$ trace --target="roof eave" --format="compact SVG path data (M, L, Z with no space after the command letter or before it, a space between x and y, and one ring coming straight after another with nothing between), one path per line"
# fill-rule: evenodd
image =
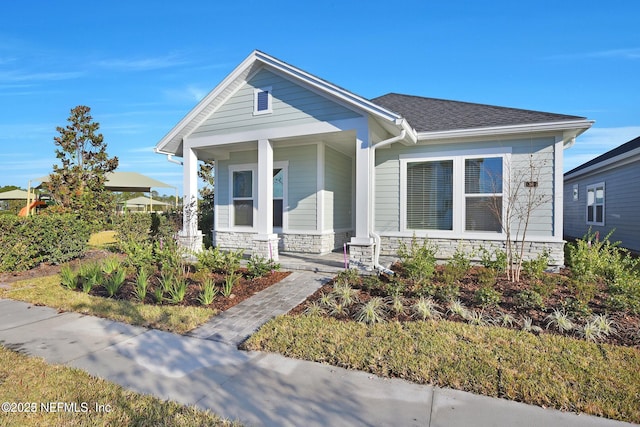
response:
M585 175L593 173L593 172L613 166L617 164L620 166L640 159L640 147L635 149L627 151L616 156L601 161L584 168L576 168L564 174L564 179L567 180L576 178Z
M418 132L417 137L419 141L479 137L495 135L503 135L527 133L535 132L570 131L571 137L575 137L587 130L593 125L594 121L585 119L573 120L514 125L483 127L479 128L459 129L436 131Z

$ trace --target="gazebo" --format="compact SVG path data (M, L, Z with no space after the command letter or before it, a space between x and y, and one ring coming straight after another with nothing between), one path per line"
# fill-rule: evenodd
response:
M106 174L105 189L110 191L123 192L136 192L151 193L151 188L174 188L176 193L176 207L178 202L177 188L173 186L136 172L112 172ZM43 183L49 182L50 178L48 175L29 181L29 193L31 190L31 181ZM163 204L161 201L155 201L151 198L144 198L152 201L148 205ZM27 206L29 205L30 197L27 197Z

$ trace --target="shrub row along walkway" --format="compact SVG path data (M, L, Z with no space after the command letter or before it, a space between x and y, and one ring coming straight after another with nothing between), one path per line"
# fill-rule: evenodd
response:
M621 426L626 424L599 418L560 412L505 400L478 396L464 392L415 384L395 379L385 379L366 373L259 352L244 352L237 350L235 343L262 320L241 321L239 316L227 316L227 321L201 328L202 335L219 337L222 342L147 329L75 313L59 313L53 309L10 300L0 300L0 344L11 349L43 358L49 362L69 365L114 382L132 390L210 410L219 415L257 426L453 426L530 426L551 425L574 426ZM308 283L308 293L322 283L324 276L301 272L291 276L287 294L294 294L291 288L300 288L300 295L304 294L302 283ZM245 305L262 311L265 306L278 305L277 296L262 292L249 299ZM234 332L227 335L220 330L226 327L235 327ZM278 308L268 313L264 310L264 319L276 313ZM90 407L112 402L88 402ZM13 415L0 413L0 421Z
M237 346L273 317L286 313L301 303L310 295L330 280L329 276L304 272L294 271L288 277L220 314L214 317L207 323L191 331L188 335L193 337L217 341Z

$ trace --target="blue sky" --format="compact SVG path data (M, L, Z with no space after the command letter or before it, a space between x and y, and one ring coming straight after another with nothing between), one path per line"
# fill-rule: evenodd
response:
M140 172L181 188L181 167L152 152L155 144L204 96L256 48L367 98L393 92L585 116L597 122L565 154L565 171L612 148L640 135L640 36L636 21L640 13L640 3L635 0L597 1L414 1L246 1L242 2L113 0L106 2L31 0L4 3L0 36L0 185L27 186L28 180L48 174L56 161L53 140L57 126L65 126L71 107L88 104L108 144L108 152L120 158L120 170Z

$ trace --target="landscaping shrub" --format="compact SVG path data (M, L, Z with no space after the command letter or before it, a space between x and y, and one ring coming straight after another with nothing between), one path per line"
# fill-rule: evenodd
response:
M409 279L413 280L417 282L428 280L432 278L435 271L436 261L435 253L436 249L425 240L421 245L418 244L415 236L414 236L409 247L402 242L398 251L398 255L400 258L404 269Z
M254 278L261 277L267 274L272 271L280 270L280 265L271 259L267 260L267 259L258 255L253 255L249 260L247 266L249 277Z
M32 268L43 262L47 263L60 264L84 254L90 235L89 227L86 222L79 220L74 214L63 214L59 215L40 215L28 217L0 216L0 271L20 271Z
M127 244L130 242L135 242L140 243L148 241L151 233L152 219L150 215L135 213L126 213L114 217L113 226L116 232L116 237L120 245ZM121 247L123 251L125 250Z

